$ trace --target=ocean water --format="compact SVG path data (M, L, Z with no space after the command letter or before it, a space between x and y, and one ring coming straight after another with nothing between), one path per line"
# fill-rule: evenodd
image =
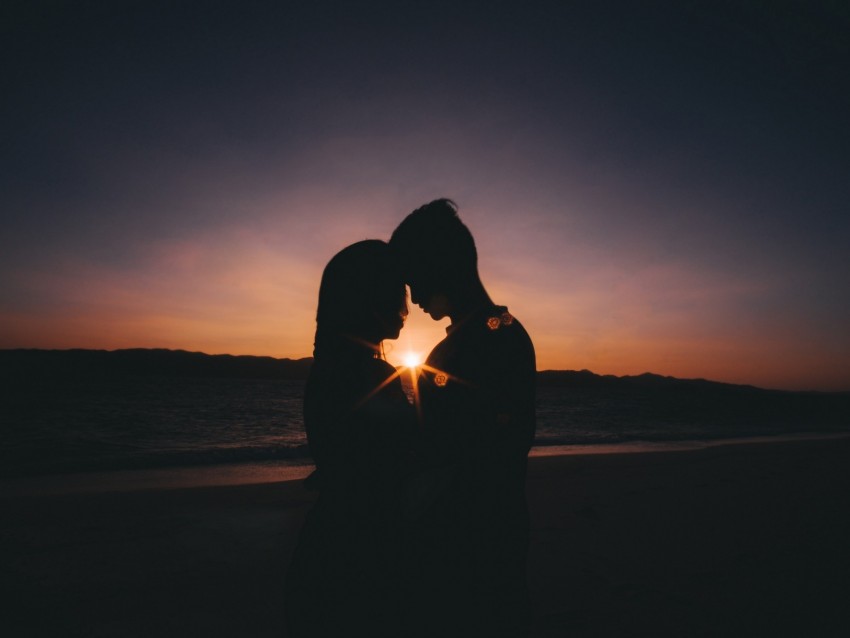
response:
M303 381L142 377L101 380L70 380L5 384L0 391L0 477L28 476L87 471L176 467L276 461L297 464L310 461L302 415ZM748 409L743 404L721 409L698 396L678 395L659 401L657 393L615 392L601 388L543 387L538 389L536 446L581 446L644 441L652 442L702 440L795 433L850 431L850 424L844 416L813 415L809 405L798 404L796 411L786 404Z

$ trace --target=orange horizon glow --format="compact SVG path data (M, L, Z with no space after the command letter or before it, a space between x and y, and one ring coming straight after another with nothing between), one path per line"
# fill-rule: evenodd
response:
M589 370L597 374L632 376L647 372L681 378L703 378L716 381L790 390L850 391L848 363L837 356L826 362L821 354L801 348L794 349L796 365L790 369L781 357L766 358L763 353L771 338L741 342L720 337L687 340L613 337L606 340L582 339L535 329L536 319L532 312L527 319L518 312L535 343L538 370ZM296 359L311 356L314 325L311 314L304 313L301 325L287 324L288 331L281 331L281 322L275 317L243 331L238 317L226 328L208 319L149 315L127 318L112 312L106 321L93 317L65 316L59 329L55 320L48 317L31 318L0 315L0 348L86 349L164 348L220 354L267 356ZM436 322L414 307L398 340L384 342L385 358L396 367L421 366L427 354L445 335L447 320Z

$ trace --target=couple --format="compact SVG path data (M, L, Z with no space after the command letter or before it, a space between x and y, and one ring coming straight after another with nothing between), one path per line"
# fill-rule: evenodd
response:
M479 279L475 243L452 201L440 198L414 211L395 230L389 244L374 239L356 243L339 252L326 266L320 287L313 367L305 391L304 415L309 445L318 470L312 479L320 494L305 522L287 575L286 608L289 635L301 636L522 636L528 631L529 607L525 570L528 541L528 516L525 498L526 459L534 434L535 354L527 333L505 307L494 305ZM417 409L409 404L396 370L383 359L382 340L398 338L407 312L405 284L410 286L412 300L434 319L451 318L446 338L433 349L419 376Z

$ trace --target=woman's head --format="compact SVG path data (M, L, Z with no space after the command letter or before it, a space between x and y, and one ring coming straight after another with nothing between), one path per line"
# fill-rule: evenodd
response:
M407 313L406 289L386 243L379 240L366 240L348 246L333 257L324 270L320 288L317 316L316 355L326 347L334 348L349 343L366 343L376 346L384 339L397 339Z

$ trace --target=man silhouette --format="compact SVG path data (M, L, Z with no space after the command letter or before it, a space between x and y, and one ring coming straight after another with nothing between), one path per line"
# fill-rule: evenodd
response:
M416 524L420 553L417 593L422 635L507 636L513 638L526 634L530 614L526 580L526 559L528 543L528 516L525 495L527 457L535 431L535 353L527 332L506 307L494 304L479 278L475 241L457 214L457 206L449 199L438 199L412 212L396 229L390 241L410 289L412 300L437 321L447 316L452 320L446 336L430 353L418 382L426 465L449 475L449 485Z

